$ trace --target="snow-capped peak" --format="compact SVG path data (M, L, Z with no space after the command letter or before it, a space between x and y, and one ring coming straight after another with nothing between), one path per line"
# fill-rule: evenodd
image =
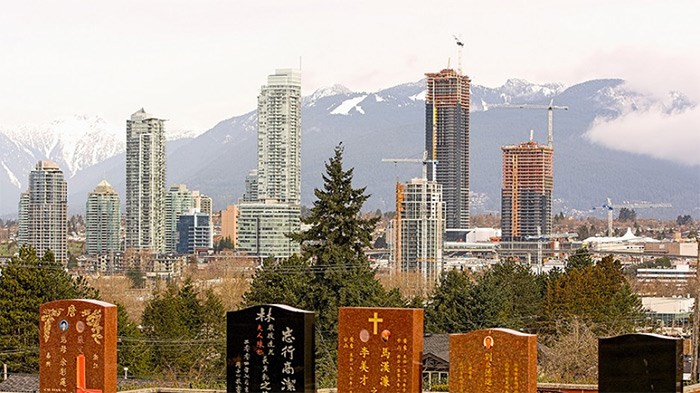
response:
M57 162L68 177L74 175L78 170L86 168L122 152L125 150L125 132L123 127L109 123L99 116L82 114L62 117L43 124L27 124L17 127L0 127L0 133L4 134L25 152L30 152L37 161L47 159Z
M311 106L315 105L315 102L322 98L340 95L348 95L353 93L350 89L340 84L334 84L333 86L317 89L312 95L308 96L302 98L302 104L306 106Z

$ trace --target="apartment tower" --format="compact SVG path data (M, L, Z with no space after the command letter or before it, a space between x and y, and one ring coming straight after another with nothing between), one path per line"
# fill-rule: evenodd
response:
M30 172L28 190L21 195L19 205L19 245L31 245L40 257L48 250L52 251L56 261L67 263L67 185L63 173L56 163L44 160L37 163L34 170Z
M125 248L130 249L149 250L153 252L163 252L165 247L165 230L164 223L165 213L166 169L164 120L156 118L141 109L132 115L126 126L127 135L126 158L126 239Z
M438 161L434 175L430 167L428 179L436 180L442 186L445 205L446 223L446 229L465 229L469 227L470 214L469 207L469 166L470 80L468 76L463 75L452 69L445 69L437 73L427 73L426 110L426 128L425 149L428 153L428 159Z
M258 101L258 157L257 170L250 173L246 180L246 192L239 208L239 215L237 224L238 249L262 257L288 257L299 251L299 244L285 236L291 232L299 230L301 213L301 71L290 69L277 69L274 75L269 75L267 85L262 86Z
M300 189L301 183L301 75L298 70L286 69L278 69L274 74L269 76L267 85L262 86L258 101L258 155L257 176L258 200L274 199L278 202L299 205L301 201Z
M194 207L193 195L193 191L188 190L187 186L183 184L178 184L170 187L166 194L165 203L165 253L175 253L177 250L178 235L177 230L178 219L180 215L186 213Z
M533 239L541 235L551 234L552 222L553 158L553 149L545 145L540 145L531 140L517 145L503 146L503 168L501 217L502 237L503 241L524 241Z
M120 199L118 194L106 180L102 180L98 185L93 192L89 193L86 205L86 215L85 219L86 231L86 239L85 246L87 255L94 255L111 252L120 251L120 234L121 214Z
M401 271L408 272L418 272L425 281L437 281L442 271L443 261L444 211L444 203L442 199L442 187L438 182L415 178L401 187L402 191L400 218L400 223L395 224L396 230L400 232L398 244L393 245L392 251L399 254Z

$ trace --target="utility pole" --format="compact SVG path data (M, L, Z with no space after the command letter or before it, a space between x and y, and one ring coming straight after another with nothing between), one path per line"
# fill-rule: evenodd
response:
M691 371L691 381L696 382L698 381L699 364L699 341L700 336L699 332L700 328L700 302L699 304L700 296L700 238L696 238L698 254L696 258L696 281L693 286L694 288L694 305L693 322L691 343L692 347L691 356L692 356Z

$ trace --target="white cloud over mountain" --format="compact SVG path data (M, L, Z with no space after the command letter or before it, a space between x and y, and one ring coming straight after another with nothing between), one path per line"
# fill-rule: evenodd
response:
M700 109L696 106L681 112L673 111L669 112L660 106L654 106L648 110L628 112L617 118L613 119L598 118L586 135L591 141L610 148L633 153L643 154L692 166L700 166L700 155L698 151L700 144Z

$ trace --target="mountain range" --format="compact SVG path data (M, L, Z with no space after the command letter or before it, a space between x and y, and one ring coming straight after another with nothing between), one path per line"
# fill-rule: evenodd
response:
M495 88L471 85L471 176L472 206L474 213L500 210L501 146L527 141L532 128L538 142L546 142L547 114L546 110L516 110L499 107L504 104L547 104L553 99L556 105L568 106L570 110L554 112L555 182L555 213L587 214L593 206L600 206L608 196L615 202L632 201L670 202L674 208L638 213L646 217L674 217L678 214L700 215L700 180L698 168L606 147L593 142L585 135L596 119L614 119L629 111L643 110L659 105L658 98L631 89L620 79L591 80L568 87L554 83L539 85L512 78L502 86ZM372 196L366 204L366 209L394 210L394 182L420 176L420 165L382 163L381 158L420 158L424 147L425 80L372 92L354 92L340 85L318 90L302 99L302 203L308 206L313 202L313 189L321 186L324 163L333 153L334 146L341 142L345 149L345 166L354 167L355 186L365 186ZM0 127L0 217L16 216L19 194L26 189L28 175L38 160L51 159L60 165L68 179L70 213L82 213L87 195L102 179L108 180L123 197L125 178L125 127L111 124L96 116L81 115L63 118L44 125L15 128ZM243 193L245 175L256 166L257 112L252 111L223 121L200 135L169 133L166 151L168 184L183 183L212 197L217 210L235 202ZM682 111L695 105L681 94L674 93L673 99L665 104L669 112Z

